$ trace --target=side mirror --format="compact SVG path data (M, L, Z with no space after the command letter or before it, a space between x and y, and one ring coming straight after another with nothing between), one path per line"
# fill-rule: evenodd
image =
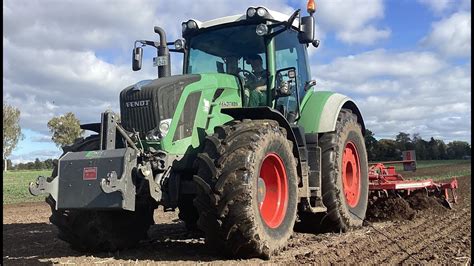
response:
M137 71L141 69L142 65L143 49L142 47L136 47L133 49L132 58L132 67L133 71Z
M276 76L277 77L276 84L276 96L279 97L284 97L292 95L297 86L296 81L296 70L293 66L289 68L281 69L277 71Z
M300 31L298 34L298 38L300 43L305 44L312 43L314 40L314 17L312 16L306 16L301 18L300 23Z

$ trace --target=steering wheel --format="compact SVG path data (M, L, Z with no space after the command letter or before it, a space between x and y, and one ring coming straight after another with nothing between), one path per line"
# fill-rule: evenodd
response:
M254 83L258 78L253 73L247 70L243 69L239 69L238 73L237 74L243 78L246 84L253 81Z

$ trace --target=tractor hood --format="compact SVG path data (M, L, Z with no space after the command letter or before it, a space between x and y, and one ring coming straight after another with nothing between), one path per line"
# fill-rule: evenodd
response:
M201 79L201 75L179 75L150 80L144 80L139 82L124 89L120 94L120 104L121 124L127 130L132 132L135 131L140 132L142 136L153 130L157 130L160 121L172 118L178 102L185 87L190 84L197 82Z

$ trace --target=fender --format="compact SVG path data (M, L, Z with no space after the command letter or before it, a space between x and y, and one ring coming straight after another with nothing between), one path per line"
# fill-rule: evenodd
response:
M365 126L362 115L354 101L347 96L337 93L326 91L319 91L309 90L303 99L300 110L301 110L301 116L297 123L305 128L305 133L321 133L334 131L339 113L342 108L350 109L357 117L357 122L362 126L362 134L365 135Z

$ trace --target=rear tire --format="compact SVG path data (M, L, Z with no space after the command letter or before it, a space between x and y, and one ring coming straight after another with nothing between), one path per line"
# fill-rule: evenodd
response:
M69 243L73 249L81 251L114 251L132 247L136 245L140 240L147 238L147 232L150 226L154 224L153 215L155 207L152 201L148 204L137 204L134 212L122 210L114 211L71 210L55 210L56 201L49 195L45 201L50 205L52 213L50 217L50 222L57 226L59 232L57 237ZM99 150L99 139L97 135L78 140L74 145L63 148L65 153L69 151L73 152L95 150ZM57 172L57 165L53 171L52 177L55 177Z
M196 166L198 170L195 179L198 188L198 192L194 203L199 213L198 227L206 234L206 243L213 249L229 256L242 258L259 257L267 259L273 254L285 247L292 233L296 217L297 203L297 178L296 163L292 150L292 144L286 137L286 131L278 125L277 121L267 120L246 120L242 121L233 121L224 126L216 127L214 136L207 136L203 153L199 154Z
M322 154L322 184L323 202L327 209L327 213L322 222L337 231L344 231L362 226L363 221L366 213L368 201L368 164L364 138L362 134L361 126L357 122L357 116L347 109L342 109L337 119L336 128L335 132L324 133L319 141Z

